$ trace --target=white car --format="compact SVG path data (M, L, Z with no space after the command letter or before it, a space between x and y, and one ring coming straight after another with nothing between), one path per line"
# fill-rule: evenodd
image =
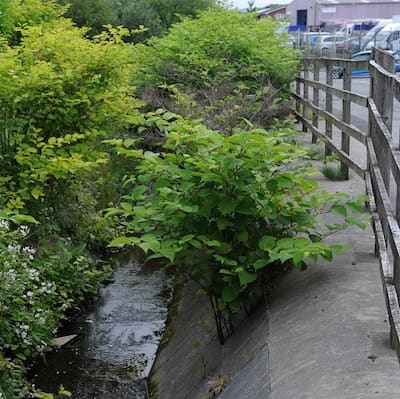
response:
M318 42L317 47L321 54L326 56L335 54L338 50L342 50L345 42L345 37L346 36L337 34L338 35L334 35L324 36L320 37Z

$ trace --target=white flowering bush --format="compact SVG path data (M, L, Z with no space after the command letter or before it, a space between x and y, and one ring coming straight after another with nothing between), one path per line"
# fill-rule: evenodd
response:
M50 339L49 334L54 328L56 319L52 310L56 297L56 286L54 282L43 279L41 272L35 263L36 250L30 245L21 245L27 238L29 231L28 226L22 226L11 231L7 221L2 220L0 226L0 332L1 336L0 345L0 350L4 353L23 360L38 352L41 352Z
M30 240L30 231L28 227L23 225L10 225L9 221L0 217L0 393L5 398L20 398L24 397L28 388L23 386L21 378L15 378L15 372L18 376L23 373L23 366L26 361L42 353L45 347L49 345L55 333L60 322L65 316L66 311L77 302L81 301L89 293L94 292L104 270L96 271L93 262L85 255L83 246L75 247L67 240L55 242L52 246L37 253L36 248L29 244Z

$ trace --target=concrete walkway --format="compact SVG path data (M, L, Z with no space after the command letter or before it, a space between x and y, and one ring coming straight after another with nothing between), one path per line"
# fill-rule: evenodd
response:
M389 326L380 277L378 260L374 256L374 238L372 230L369 225L365 232L354 227L331 237L329 241L349 245L350 249L334 259L332 263L320 261L315 265L310 265L306 271L294 271L285 276L276 288L270 301L269 312L270 329L268 346L269 350L270 381L271 399L367 399L371 398L388 399L400 398L400 368L396 353L389 346ZM365 193L364 181L355 176L344 182L331 182L320 176L319 181L329 191L346 192L353 196Z

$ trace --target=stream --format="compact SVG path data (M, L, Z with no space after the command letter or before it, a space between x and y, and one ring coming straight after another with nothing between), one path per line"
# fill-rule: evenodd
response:
M166 321L169 301L172 295L172 285L162 271L143 265L136 253L125 253L114 258L115 265L112 283L102 288L98 300L81 315L62 329L62 335L78 335L75 339L55 351L47 353L44 361L36 365L33 371L33 383L44 392L57 392L60 385L72 393L74 399L147 399L147 386L146 379L151 369Z

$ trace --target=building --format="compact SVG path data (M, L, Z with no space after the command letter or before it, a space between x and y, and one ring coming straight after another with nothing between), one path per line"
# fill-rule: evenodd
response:
M367 20L385 18L391 18L395 15L400 15L400 0L294 0L286 6L286 16L291 25L295 25L313 27L319 26L328 21L343 21L356 20L360 21Z
M277 7L271 7L264 9L258 11L257 16L259 18L272 17L276 19L286 19L286 4L285 6Z

